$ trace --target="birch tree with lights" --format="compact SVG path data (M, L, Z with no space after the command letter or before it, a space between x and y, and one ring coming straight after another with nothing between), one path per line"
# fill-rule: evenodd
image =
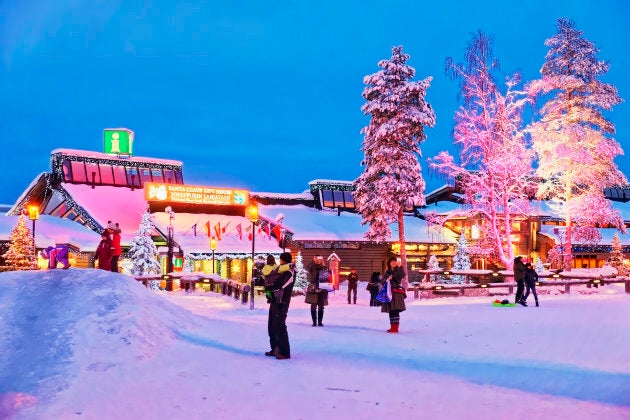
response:
M474 254L496 259L506 267L512 268L514 256L512 241L512 224L517 217L526 214L529 208L528 191L531 191L532 153L528 148L522 125L522 111L529 99L525 93L516 89L521 80L517 74L507 78L505 92L501 92L495 80L495 74L499 69L499 65L492 52L492 39L479 31L471 40L466 51L464 63L455 63L451 57L446 59L446 69L452 78L461 82L460 95L464 103L455 114L454 143L460 148L459 161L446 151L429 160L430 167L445 175L462 193L466 205L456 215L481 218L477 226L479 234Z
M564 270L570 270L572 263L572 246L576 231L593 230L598 226L613 226L625 232L623 221L603 194L605 188L628 183L626 179L614 162L614 158L624 153L614 137L615 125L604 117L604 111L608 111L621 102L615 86L598 80L609 70L609 63L597 59L598 50L593 42L585 39L572 21L566 18L557 20L557 34L546 40L545 45L549 48L541 72L542 78L531 82L527 87L531 96L541 98L540 119L530 126L532 144L538 159L537 173L543 180L537 191L538 197L551 201L553 211L563 219L566 227L563 260ZM589 234L581 231L582 236Z
M426 140L425 127L433 127L435 123L435 113L425 98L432 76L414 83L415 69L406 63L410 56L404 53L402 46L392 47L392 59L379 61L378 65L381 70L364 78L365 87L362 94L366 101L361 110L370 117L370 123L360 131L364 136L362 147L364 158L361 164L365 170L354 182L356 189L354 195L356 210L362 217L362 225L368 224L369 228L365 236L368 240L381 241L386 240L391 236L390 224L397 222L402 266L407 272L405 245L404 215L405 209L425 204L425 185L419 161L421 155L420 144Z

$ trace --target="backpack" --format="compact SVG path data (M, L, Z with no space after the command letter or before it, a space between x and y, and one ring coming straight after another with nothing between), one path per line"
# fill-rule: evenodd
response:
M264 282L265 290L268 290L275 282L279 277L280 275L279 270L279 266L276 266L270 273L264 276Z

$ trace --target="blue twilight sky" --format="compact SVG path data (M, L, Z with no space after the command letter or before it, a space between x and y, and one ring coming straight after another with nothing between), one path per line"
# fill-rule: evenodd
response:
M243 187L254 191L301 192L316 178L353 180L361 173L361 130L370 120L361 113L363 77L378 70L377 61L391 57L391 46L402 45L416 71L416 81L429 75L434 78L427 96L437 115L437 123L422 146L424 158L453 147L450 136L459 86L444 75L444 58L450 56L460 63L470 35L479 29L495 37L494 51L505 72L521 71L525 81L538 77L547 50L543 41L556 33L556 19L567 15L601 50L599 58L610 61L611 69L604 79L616 85L623 99L630 100L629 56L627 46L630 36L630 6L626 0L543 0L517 2L453 0L448 2L400 0L395 2L364 0L273 1L75 0L0 0L0 125L3 135L0 165L5 174L0 191L0 203L13 203L35 176L48 169L50 152L57 147L102 151L102 129L109 127L126 127L135 131L134 155L183 160L185 181L192 184ZM617 127L616 139L630 154L630 105L626 101L608 114ZM423 164L428 191L444 183ZM626 173L630 157L624 155L616 163Z

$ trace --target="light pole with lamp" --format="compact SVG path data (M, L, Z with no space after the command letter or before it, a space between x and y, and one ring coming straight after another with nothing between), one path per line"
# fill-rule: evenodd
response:
M216 241L214 237L212 237L210 241L210 245L212 252L212 272L214 275L215 271L215 257Z
M39 207L36 205L28 205L27 210L29 215L29 219L32 220L32 229L33 241L35 241L35 224L37 219L38 221L39 217Z
M173 228L174 212L170 206L165 208L165 212L169 214L168 238L167 246L168 246L166 266L166 273L172 273L174 268L173 267Z
M255 225L258 221L258 206L256 202L251 202L247 209L247 215L248 219L252 222L252 250L251 254L252 266L252 271L250 289L250 310L254 310L254 264L255 242Z

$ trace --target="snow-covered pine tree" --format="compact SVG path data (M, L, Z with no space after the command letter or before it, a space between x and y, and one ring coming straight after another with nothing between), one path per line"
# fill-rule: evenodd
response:
M303 263L303 259L302 255L299 250L296 257L295 268L295 282L294 289L301 290L304 294L308 285L307 272L305 268Z
M184 261L182 269L183 272L190 273L194 271L194 259L192 254L187 252L186 252L184 256Z
M460 146L459 163L447 152L441 152L436 157L429 159L430 167L447 176L449 181L461 191L467 206L457 213L462 216L480 218L483 222L478 225L480 236L474 245L479 254L498 260L503 266L511 268L514 259L512 241L512 216L527 213L529 203L527 194L532 167L532 153L526 146L522 121L522 110L529 99L525 93L515 89L521 79L517 73L507 79L504 94L495 81L495 73L499 68L498 62L493 56L491 38L480 31L471 40L465 54L465 63L456 64L452 58L447 58L446 69L453 78L461 81L462 106L455 115L454 143Z
M592 42L585 39L582 31L577 30L574 23L565 17L557 20L557 34L546 40L545 45L549 47L541 72L542 78L529 83L528 90L532 96L542 96L544 103L540 110L541 119L531 125L532 144L538 158L537 176L546 181L539 185L537 193L539 197L551 200L555 205L554 210L565 222L566 230L564 270L571 270L573 232L574 226L614 225L625 233L625 228L619 214L604 196L605 188L616 185L625 185L628 181L613 161L615 157L624 153L613 136L615 132L615 125L605 118L603 112L608 111L621 102L615 86L598 80L609 70L609 64L596 58L599 51Z
M465 238L465 234L462 232L459 237L458 243L456 245L455 254L453 258L453 270L468 270L471 268L471 264L468 252L468 246ZM459 275L451 275L450 278L452 283L464 283L467 276Z
M439 265L439 262L436 255L432 254L429 259L427 265L427 269L430 270L436 271L441 269ZM429 277L429 281L434 282L438 282L438 279L441 283L444 276L440 275L430 275Z
M539 255L536 261L535 270L538 274L542 273L545 271L544 268L542 261L542 260Z
M619 237L617 233L615 233L612 243L612 251L608 260L608 264L617 270L617 276L628 276L630 273L630 268L623 263L624 258L621 243Z
M11 232L9 238L10 242L8 250L2 255L5 259L5 265L11 270L33 270L38 269L36 252L32 232L27 223L27 218L25 214L20 214L16 225Z
M153 225L151 221L151 214L147 211L142 216L140 224L138 229L135 233L128 252L129 258L133 263L131 270L131 274L135 276L153 274L157 274L161 272L161 267L158 261L158 251L151 237L153 229ZM154 282L151 281L150 288L155 289L156 287Z
M381 60L377 65L383 69L364 78L365 88L362 95L367 101L361 108L364 113L371 116L369 125L360 131L365 135L362 147L364 154L362 164L364 171L354 182L356 189L354 195L357 211L362 217L362 224L369 224L366 239L380 241L389 239L391 233L389 224L398 222L402 266L406 269L405 235L404 228L404 209L425 204L425 182L422 176L419 160L421 153L419 144L426 140L425 127L433 127L435 123L435 114L425 97L432 78L428 77L418 82L411 81L415 74L415 69L406 64L409 55L403 53L402 46L392 47L392 57L388 60Z

